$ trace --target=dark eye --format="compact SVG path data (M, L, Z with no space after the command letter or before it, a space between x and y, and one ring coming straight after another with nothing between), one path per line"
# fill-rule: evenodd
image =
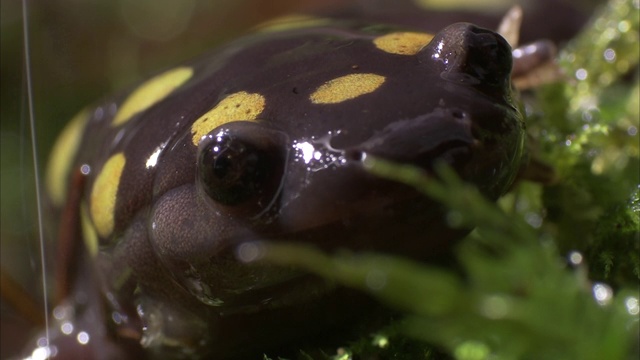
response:
M277 197L285 170L287 153L286 136L281 132L254 122L238 121L219 127L203 139L200 144L198 162L198 171L200 187L215 203L228 207L232 207L236 214L240 213L250 216L258 215L267 210Z

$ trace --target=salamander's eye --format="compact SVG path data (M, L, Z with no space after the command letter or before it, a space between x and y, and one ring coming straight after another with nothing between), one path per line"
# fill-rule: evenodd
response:
M258 216L271 207L275 201L279 192L285 170L287 153L287 137L281 132L254 122L238 121L219 127L203 138L199 145L198 166L199 187L216 204L226 206L237 215Z

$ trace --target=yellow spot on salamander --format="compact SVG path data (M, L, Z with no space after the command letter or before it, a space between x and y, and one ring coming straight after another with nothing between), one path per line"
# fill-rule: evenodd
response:
M329 24L332 20L325 18L321 18L303 15L290 15L271 20L263 23L257 26L256 30L263 32L274 32L318 26Z
M434 36L426 33L410 32L395 32L375 38L373 42L377 48L388 53L402 55L415 55L425 46L429 43Z
M124 154L122 152L116 154L109 158L95 180L91 194L90 207L90 214L98 234L102 237L107 237L112 233L114 226L114 215L117 194L121 177L126 161Z
M89 212L87 209L87 205L84 201L80 208L81 226L82 230L84 243L88 250L90 255L93 256L97 255L98 251L98 237L95 226L91 222Z
M193 144L197 146L200 142L201 138L218 127L232 121L244 120L251 121L256 120L264 109L266 101L262 95L254 93L248 93L243 91L229 95L221 101L213 108L196 120L191 127L192 139Z
M333 104L356 98L362 95L374 92L377 89L385 82L385 77L380 75L368 73L362 74L352 74L336 78L327 82L319 87L310 96L311 102L315 104Z
M183 84L193 76L193 69L188 67L180 67L168 71L153 78L140 85L123 103L119 109L112 123L114 127L125 123L138 113L147 109L167 97L170 93Z
M46 189L54 206L61 207L64 203L67 196L68 176L71 170L71 167L81 141L86 122L89 117L89 111L85 109L76 115L64 129L52 149L46 174Z

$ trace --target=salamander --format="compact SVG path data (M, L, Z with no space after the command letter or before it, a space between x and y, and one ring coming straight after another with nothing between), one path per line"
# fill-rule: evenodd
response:
M58 214L60 258L66 259L58 274L58 299L48 350L56 358L67 358L80 349L87 358L222 358L238 356L281 344L320 328L340 325L341 311L334 300L339 290L297 270L245 263L248 241L305 241L328 251L342 249L391 253L429 262L446 253L469 231L449 228L443 208L410 187L371 175L362 164L369 156L415 166L432 175L435 163L445 163L494 201L509 189L524 160L525 126L511 85L512 47L498 33L467 23L456 23L430 33L396 24L371 23L363 20L299 16L272 21L194 61L170 68L118 95L106 99L80 112L66 127L53 151L47 174L47 189L54 212Z

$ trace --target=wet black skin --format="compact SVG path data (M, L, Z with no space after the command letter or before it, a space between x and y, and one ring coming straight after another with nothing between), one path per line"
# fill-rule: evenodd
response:
M330 251L342 248L388 252L428 262L446 253L467 231L447 228L441 207L406 186L374 177L363 168L362 160L370 155L431 170L436 161L445 161L492 200L496 199L508 189L520 165L523 143L523 122L511 98L511 48L500 35L462 22L443 29L416 56L388 54L374 47L371 39L394 29L345 21L325 26L247 36L194 63L195 76L166 99L132 119L116 142L117 129L109 128L110 116L89 123L76 164L90 163L97 170L110 155L123 150L128 159L118 192L114 235L102 241L95 267L100 286L111 300L89 308L128 316L121 325L107 319L107 333L117 345L126 333L134 349L140 336L151 357L232 357L261 351L323 329L340 325L359 300L345 300L343 290L330 288L321 281L293 270L245 264L236 258L243 242L256 240L308 242ZM240 91L263 94L267 104L257 122L233 121L214 130L196 147L191 142L190 124L227 95ZM312 105L308 96L322 84L334 78L354 73L375 73L386 77L385 83L374 92L336 104ZM163 142L167 142L156 167L148 170L144 165L149 153ZM321 157L306 162L304 149L314 147ZM103 108L123 100L124 96L102 103ZM87 195L95 176L95 172L87 177ZM78 324L88 324L87 316L79 315Z

